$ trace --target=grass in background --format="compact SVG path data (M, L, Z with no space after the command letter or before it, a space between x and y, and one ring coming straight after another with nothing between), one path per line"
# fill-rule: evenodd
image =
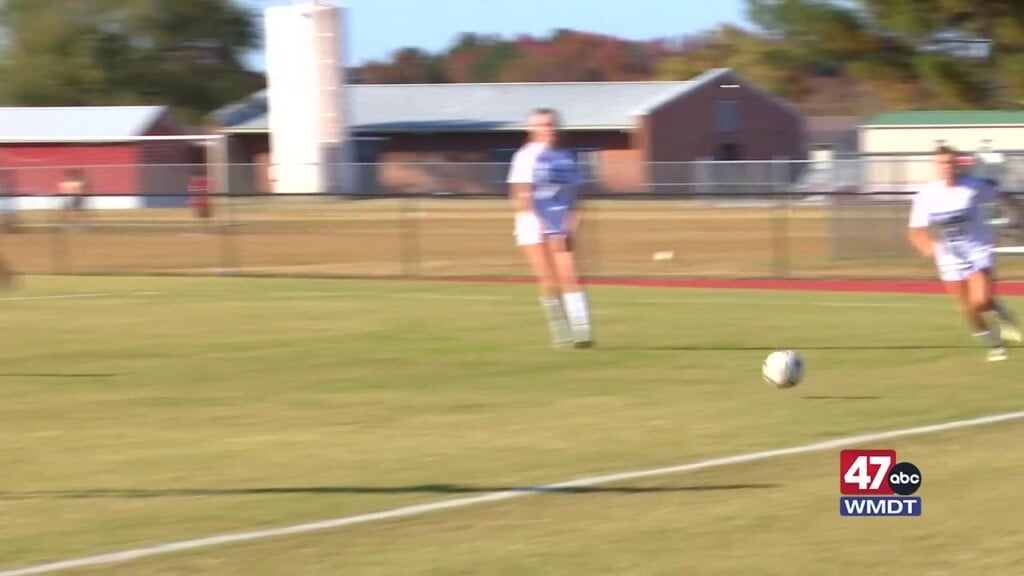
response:
M185 211L167 209L90 211L88 227L74 231L59 226L52 214L26 213L24 233L0 235L0 252L24 273L161 274L212 275L223 269L241 273L289 276L465 276L530 274L526 261L513 244L511 210L505 198L483 200L407 198L390 200L289 202L285 199L224 207L206 224ZM750 276L935 278L932 265L916 256L906 240L907 204L861 200L836 206L712 205L695 200L586 200L578 244L582 268L589 276ZM1004 279L1024 279L1024 259L1001 258L1000 273ZM675 252L674 259L653 260L655 252ZM1017 244L1017 240L1003 238L1002 243Z

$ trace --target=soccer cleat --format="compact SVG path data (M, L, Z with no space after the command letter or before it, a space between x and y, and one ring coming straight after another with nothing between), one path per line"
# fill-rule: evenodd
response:
M594 345L591 333L590 327L586 325L581 326L575 326L572 330L573 346L576 348L590 348Z
M996 361L1003 361L1008 359L1008 354L1006 348L1002 346L997 346L989 350L987 354L987 361L991 362Z

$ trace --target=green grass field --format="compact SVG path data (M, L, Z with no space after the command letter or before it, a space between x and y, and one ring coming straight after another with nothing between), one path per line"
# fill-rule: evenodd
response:
M1024 409L1021 373L1024 349L1014 349L1008 362L988 363L943 296L593 287L591 297L599 347L592 350L551 350L533 287L525 285L291 279L26 277L15 290L0 294L0 317L6 335L0 356L0 570L228 533L273 528L611 473L639 470ZM1019 574L1024 555L1019 438L1024 420L891 440L863 447L890 448L922 469L921 518L840 518L837 449L509 500L332 530L207 548L88 568L67 574L367 575L708 574ZM759 380L760 361L769 351L787 346L803 352L808 378L793 390L774 390ZM1008 300L1024 313L1024 299Z

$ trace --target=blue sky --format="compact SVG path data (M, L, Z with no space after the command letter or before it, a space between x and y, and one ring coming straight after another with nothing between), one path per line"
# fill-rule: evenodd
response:
M643 40L659 37L675 37L708 29L720 23L744 23L745 0L507 0L503 2L486 0L335 0L335 5L348 7L349 65L358 65L370 59L382 59L398 48L412 45L435 53L450 45L460 33L470 32L508 36L519 34L546 35L555 28L568 28L612 35L628 39ZM240 0L257 11L269 6L293 4L292 0ZM256 52L250 60L254 67L262 70L262 55Z

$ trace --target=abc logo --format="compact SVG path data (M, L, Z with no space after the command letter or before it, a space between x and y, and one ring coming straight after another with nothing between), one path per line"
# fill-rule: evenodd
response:
M891 490L896 494L902 496L908 496L917 492L921 485L922 481L922 476L920 471L914 464L907 462L900 462L893 466L888 475L888 483Z

